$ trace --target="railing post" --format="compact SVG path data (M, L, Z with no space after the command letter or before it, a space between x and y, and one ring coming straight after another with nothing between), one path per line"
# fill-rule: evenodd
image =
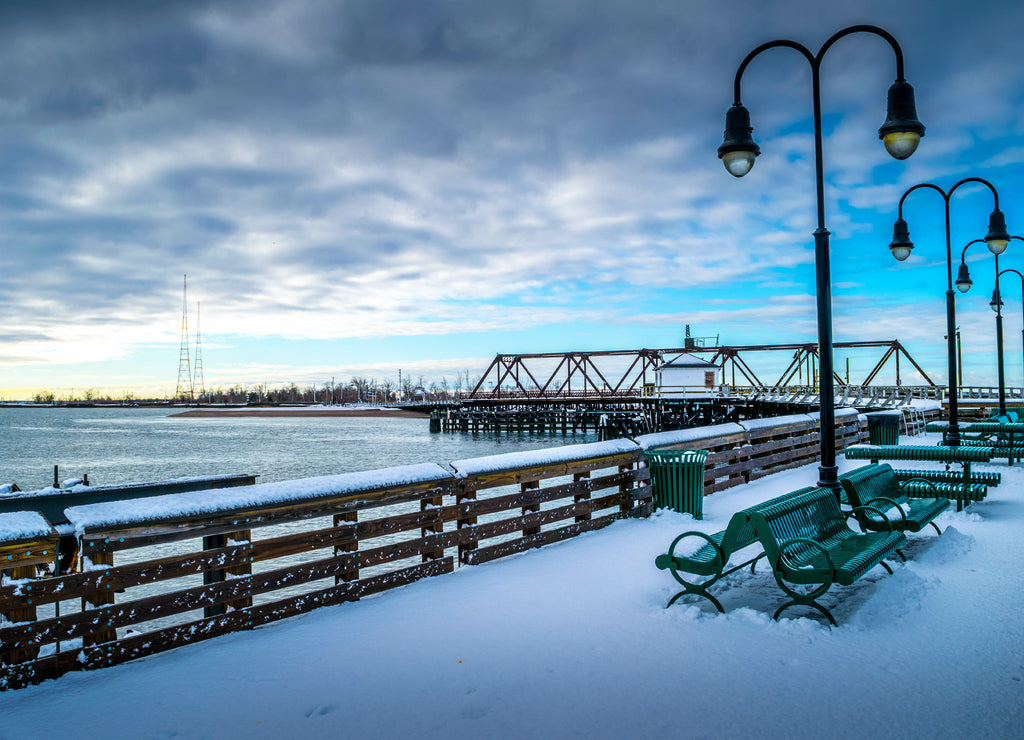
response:
M432 510L439 511L443 506L443 493L438 492L431 496L426 496L420 500L420 508L421 512ZM421 537L426 537L433 533L443 533L443 520L438 516L438 520L434 523L421 528ZM422 552L421 558L423 562L443 558L445 550L441 547L436 549Z
M578 503L591 500L591 491L588 489L576 492L574 495L574 503ZM590 471L587 471L579 473L575 473L573 478L576 483L590 479ZM593 517L589 510L579 514L575 518L576 523L584 522L589 520Z
M619 484L619 491L622 495L624 499L620 502L619 511L624 515L628 514L633 508L633 502L631 492L634 485L632 481L626 481ZM634 469L634 464L628 463L623 465L618 466L619 473L623 473L628 472Z
M31 605L31 599L27 604L6 609L0 616L12 622L35 622L37 618L37 610L35 605ZM39 647L35 645L4 655L0 664L16 664L28 662L34 660L38 657ZM13 580L34 580L36 576L36 568L35 564L31 564L0 570L0 582L7 576Z
M98 537L80 545L80 549L83 554L83 571L102 570L98 566L112 567L114 563L114 553L103 549L101 545L106 542ZM83 612L100 609L105 606L115 604L115 591L111 579L101 578L98 589L94 593L81 597L81 607ZM83 637L83 647L87 647L116 641L117 637L116 630L108 623L104 625L101 617L97 622L95 631Z
M203 550L219 549L234 546L242 546L245 554L240 564L214 570L208 570L203 573L204 586L225 581L228 577L239 578L250 576L252 572L252 555L251 530L240 530L238 531L203 537ZM229 608L233 610L241 610L252 606L252 598L250 594L241 598L224 603L211 605L204 608L204 617L218 616L226 613Z
M477 498L477 491L474 485L468 480L458 481L455 487L456 504L459 508L463 503L475 502ZM478 548L478 541L474 538L460 538L458 547L459 565L468 564L471 552ZM467 529L476 525L478 520L476 516L460 516L456 521L457 530Z
M358 523L358 510L333 515L333 525L336 527ZM335 546L333 551L336 556L340 554L357 552L359 546L357 534L353 534L351 541ZM335 577L335 584L339 585L342 583L358 580L359 576L359 567L354 569L345 571Z
M534 481L524 481L521 485L521 491L526 499L531 491L539 490L540 486L540 480ZM540 503L534 503L532 504L526 504L521 507L521 514L525 516L530 513L535 513L540 511ZM522 537L528 537L540 533L541 529L539 525L534 527L524 527L522 530Z

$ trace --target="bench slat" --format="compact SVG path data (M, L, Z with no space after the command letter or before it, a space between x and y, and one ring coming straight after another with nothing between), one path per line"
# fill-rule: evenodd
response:
M670 606L683 595L690 594L701 596L711 601L720 612L725 612L720 603L707 589L721 578L749 564L753 564L763 556L763 551L754 558L724 571L733 554L759 542L758 534L750 519L752 514L763 509L772 509L779 501L795 494L787 494L737 512L731 517L727 529L710 535L700 532L692 531L681 534L673 541L668 553L657 556L655 563L660 570L668 569L679 583L684 586L684 590L674 595L665 607ZM691 555L685 556L676 555L674 551L677 544L688 537L710 538L719 548L708 542ZM710 580L700 583L687 581L680 573L703 577L714 576ZM813 490L813 486L796 491L797 494Z
M901 483L897 474L888 464L865 466L840 476L840 482L852 507L868 506L877 498L890 499L903 510L902 515L889 517L893 528L905 531L918 532L930 523L938 531L940 530L932 521L950 506L949 497L933 496L922 498L910 498L913 494L908 491L918 486L925 491L929 488L927 484L914 482ZM866 512L857 518L862 527L876 530L881 529L880 523L871 519L870 514Z
M915 478L921 478L938 483L957 483L963 481L963 475L958 471L932 470L892 469L898 480L905 480ZM968 483L980 483L990 486L998 486L1001 481L1001 473L984 471L971 471Z
M960 446L956 447L936 446L884 445L869 446L865 445L856 445L845 448L844 454L848 460L897 460L942 462L946 463L983 462L990 462L992 455L989 447L979 446Z
M835 625L834 616L817 601L834 583L850 585L899 548L906 541L903 532L895 531L856 533L847 526L846 517L840 510L837 497L830 489L822 487L807 490L777 499L774 505L752 513L751 518L779 586L792 599L777 610L773 618L777 619L784 610L794 605L806 605L818 610ZM819 588L807 593L796 592L786 584L818 584Z

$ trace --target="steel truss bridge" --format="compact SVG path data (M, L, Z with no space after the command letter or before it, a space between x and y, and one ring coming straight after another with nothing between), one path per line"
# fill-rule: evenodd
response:
M777 399L798 398L800 403L809 403L816 394L816 367L819 359L817 343L705 347L688 341L689 346L674 348L503 355L496 356L466 399L503 399L642 398L656 394L654 371L668 359L684 353L700 357L719 368L722 394ZM836 350L879 349L882 355L860 384L852 384L834 372L837 393L850 402L856 398L860 405L867 405L867 399L882 399L879 405L893 405L912 396L938 398L941 391L898 340L859 342L838 342L833 345ZM749 356L765 352L790 352L793 358L780 376L772 382L765 382L752 367ZM925 383L906 387L902 381L901 359L918 372ZM891 360L895 365L895 386L872 385L876 378Z

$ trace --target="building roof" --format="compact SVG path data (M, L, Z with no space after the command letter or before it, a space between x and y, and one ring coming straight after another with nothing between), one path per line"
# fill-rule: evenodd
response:
M661 365L658 369L671 368L696 368L717 369L717 366L709 362L699 358L691 354L685 353Z

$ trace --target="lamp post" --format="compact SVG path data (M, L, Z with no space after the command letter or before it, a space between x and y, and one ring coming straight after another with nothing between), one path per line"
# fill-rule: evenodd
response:
M814 232L819 363L820 440L819 486L827 486L838 494L840 487L837 477L834 408L834 373L833 366L829 232L825 226L821 108L820 93L820 65L825 54L837 40L851 34L862 32L875 34L889 43L895 55L897 80L889 87L887 117L878 132L888 152L898 160L912 155L926 129L917 119L913 88L905 81L902 49L894 38L883 29L868 25L855 25L839 31L827 40L816 55L799 43L787 40L776 40L760 45L748 54L737 70L734 82L734 103L727 112L724 142L718 149L718 154L729 173L740 178L750 171L760 150L753 138L749 112L741 101L741 79L744 71L753 59L766 50L777 47L791 48L802 54L811 65L815 153L817 220L817 228Z
M1001 311L1003 304L1001 297L1001 292L999 286L999 277L1006 273L1016 273L1021 280L1022 290L1022 297L1024 297L1024 274L1017 270L1012 268L1007 268L997 273L996 284L990 304L991 309L996 312L999 320L997 327L1001 328ZM1024 324L1022 324L1022 350L1024 350ZM1001 339L1001 334L996 338ZM1022 298L1022 304L1024 304L1024 298ZM1002 409L1000 413L1006 413ZM1012 237L1014 238L1021 239L1021 237Z
M1000 308L1001 302L997 297L998 287L993 291L993 298L990 305L996 313L997 361L999 400L999 414L1005 414L1005 382L1003 352L1002 319ZM966 250L974 244L984 243L984 239L975 239L965 245L961 254L961 260L955 284L959 292L967 292L973 284L965 260ZM998 286L999 263L998 265L999 254L994 255L995 265L996 283Z
M911 187L899 198L898 217L894 225L894 235L889 247L895 259L902 261L908 258L914 245L910 239L908 223L903 219L903 205L909 195L922 188L934 190L943 197L945 209L945 228L947 267L947 280L946 303L949 405L949 431L947 435L947 444L958 447L960 440L958 421L958 390L955 337L955 304L953 286L950 223L950 199L960 186L974 182L986 185L992 192L994 199L994 208L990 215L988 233L983 239L992 253L997 255L1004 252L1010 239L1006 229L1004 214L999 210L998 193L991 183L981 178L969 177L959 181L947 191L931 183L921 183ZM963 290L969 289L969 282Z

